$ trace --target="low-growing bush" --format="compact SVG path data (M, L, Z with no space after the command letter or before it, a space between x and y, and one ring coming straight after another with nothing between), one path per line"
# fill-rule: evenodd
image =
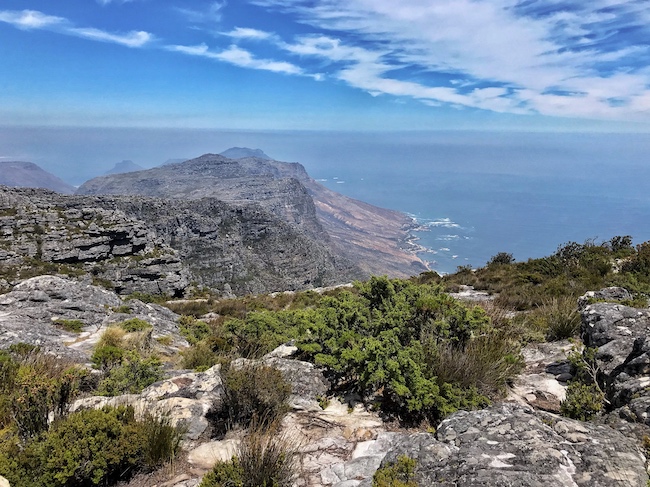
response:
M222 375L224 392L219 409L212 414L217 431L222 433L226 430L238 426L246 428L253 423L261 428L269 426L281 418L288 410L287 401L292 390L291 385L286 382L281 372L272 367L263 365L250 365L236 366L232 364L225 367Z
M115 396L125 394L137 394L150 385L164 378L164 374L161 361L156 357L149 357L143 358L134 352L130 351L124 353L121 357L119 363L115 364L107 370L106 375L100 380L95 394L107 396Z
M297 474L296 447L287 438L264 429L255 428L244 437L236 452L235 456L229 461L216 463L211 472L205 475L199 487L291 487Z
M144 439L143 454L143 464L147 469L152 470L158 467L172 462L179 450L182 438L186 431L185 426L177 427L172 425L169 414L165 414L158 416L154 416L150 414L146 414L140 422L140 425Z
M146 321L138 318L131 318L116 324L120 327L125 331L130 333L143 331L152 328L152 325Z
M567 417L584 421L588 421L603 410L603 405L605 397L604 393L592 384L585 384L579 381L572 381L567 388L565 400L561 404L561 414Z
M181 335L191 344L195 344L209 336L212 330L208 324L190 315L183 315L178 319L179 328Z
M416 460L404 455L400 455L395 463L386 465L378 469L373 476L372 483L372 487L418 487L414 479L414 472L417 464Z
M63 330L75 333L79 333L83 331L84 323L80 320L74 320L58 319L53 321L54 325L63 329Z

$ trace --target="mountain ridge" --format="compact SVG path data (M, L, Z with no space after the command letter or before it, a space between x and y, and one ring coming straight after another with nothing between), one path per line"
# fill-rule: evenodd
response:
M0 161L0 185L4 185L12 187L28 187L48 189L54 191L64 194L72 194L77 189L50 172L46 171L36 164L31 162L17 161Z
M86 182L78 189L77 194L136 194L166 198L195 199L210 197L233 203L254 202L293 225L297 226L318 240L328 243L337 253L357 264L366 275L385 274L396 277L405 277L427 270L423 262L407 249L412 219L397 211L380 208L345 196L328 189L311 178L301 164L249 157L233 160L217 154L205 154L197 158L136 173L99 177Z

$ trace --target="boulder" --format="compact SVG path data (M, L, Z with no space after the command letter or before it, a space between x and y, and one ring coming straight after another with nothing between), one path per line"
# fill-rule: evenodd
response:
M94 345L106 328L112 324L131 318L139 318L153 325L152 338L170 337L175 348L187 346L186 340L180 336L177 323L178 315L159 305L144 303L137 300L124 301L115 293L94 285L58 276L44 275L25 280L16 285L12 291L0 296L0 348L6 348L15 343L22 342L39 346L44 350L82 362L87 362ZM81 334L68 331L58 324L71 320L78 320L84 324Z
M463 487L481 486L544 487L549 486L584 487L645 486L648 481L645 465L645 458L633 441L608 426L574 421L514 404L502 404L482 410L469 412L463 411L457 412L441 423L435 434L422 433L403 434L400 441L388 451L382 462L382 467L395 462L402 454L416 460L415 479L418 485L454 486ZM370 476L357 485L363 487L371 487L371 480Z
M639 398L648 397L650 365L650 309L638 309L618 304L597 302L586 306L582 311L582 339L586 347L597 349L595 356L597 368L611 408L618 408L628 405L632 400L637 401L637 410L644 401L638 402ZM650 424L643 414L636 419Z

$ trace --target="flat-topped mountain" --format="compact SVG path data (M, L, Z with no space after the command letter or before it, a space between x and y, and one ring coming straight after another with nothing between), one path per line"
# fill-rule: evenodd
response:
M222 152L219 154L225 157L232 159L238 159L250 157L255 157L261 159L270 160L274 160L266 154L260 149L255 149L236 147L234 147Z
M135 173L99 177L86 182L78 189L77 194L141 195L191 200L209 197L232 203L255 202L274 215L334 249L335 253L353 261L367 274L385 274L393 276L409 276L427 269L421 260L406 249L411 219L400 212L379 208L339 194L323 186L311 178L301 164L262 159L258 157L246 157L234 160L221 155L207 154L195 159Z
M48 189L65 194L70 194L75 192L75 188L54 175L44 170L39 166L31 162L11 161L0 161L0 185L4 185L14 187L27 187Z
M122 162L116 163L114 167L105 173L105 175L117 174L133 172L144 170L145 168L137 164L130 160L123 160Z

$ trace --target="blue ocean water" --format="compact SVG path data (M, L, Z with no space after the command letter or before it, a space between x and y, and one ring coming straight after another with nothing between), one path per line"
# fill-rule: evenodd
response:
M379 206L395 209L412 215L421 226L418 243L427 248L421 255L433 269L443 273L452 272L459 266L482 266L497 252L510 252L518 261L550 254L561 244L569 241L606 240L617 235L632 235L636 244L650 239L650 134L606 134L463 132L360 133L202 130L182 129L0 128L0 160L25 160L34 162L74 184L104 173L118 162L128 159L145 167L153 167L173 158L192 158L208 152L218 153L232 146L259 148L277 160L302 163L311 175L333 190Z

